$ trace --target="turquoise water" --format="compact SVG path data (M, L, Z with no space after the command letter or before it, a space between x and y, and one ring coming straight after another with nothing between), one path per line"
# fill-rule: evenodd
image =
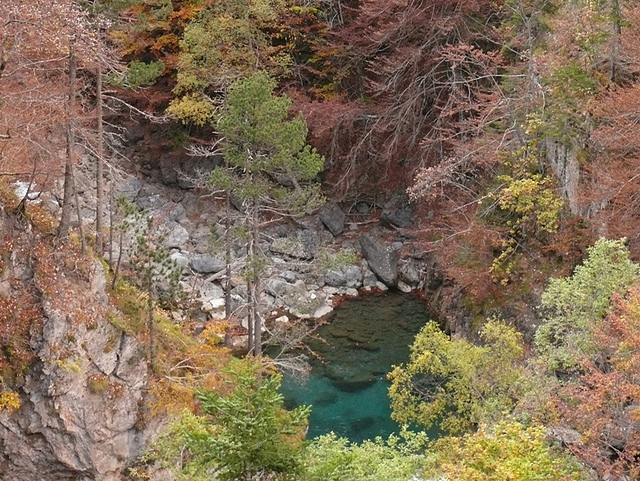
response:
M386 377L392 366L407 361L409 356L409 347L418 331L431 318L424 301L410 296L393 293L377 296L369 296L346 300L337 308L329 319L329 323L318 330L318 338L307 343L317 357L311 358L312 370L308 383L301 385L285 377L281 388L288 408L300 405L312 405L312 413L309 422L308 438L332 432L356 442L380 436L385 437L398 430L398 425L390 419L391 410L387 391L389 384Z

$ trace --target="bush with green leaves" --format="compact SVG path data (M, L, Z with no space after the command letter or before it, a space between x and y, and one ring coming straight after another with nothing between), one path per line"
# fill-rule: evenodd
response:
M411 349L410 362L394 367L389 377L392 383L389 392L392 402L392 418L402 424L416 423L428 428L439 422L443 429L453 434L465 432L484 422L491 423L501 418L505 412L511 411L525 390L525 382L523 365L524 347L521 334L498 320L489 320L480 332L483 345L478 346L464 339L452 339L434 322L429 322L416 337Z
M154 456L160 463L174 471L179 480L194 481L217 479L223 481L296 480L302 471L301 445L310 408L301 406L289 412L283 408L283 397L278 391L281 380L281 375L265 375L258 364L236 359L229 371L229 393L224 395L211 391L203 391L197 394L203 414L197 415L187 411L177 420L173 422L153 447Z
M614 293L623 294L637 280L640 273L640 266L629 259L629 252L623 240L600 239L588 249L587 256L582 265L576 267L573 274L569 277L552 279L542 296L541 307L546 311L546 315L535 336L535 343L539 354L550 370L565 370L575 368L584 360L589 359L594 360L598 353L597 341L594 337L595 329L604 319L611 306L611 300Z
M106 81L110 84L115 86L136 89L153 85L160 76L164 73L165 65L162 61L154 61L147 63L138 60L134 60L129 63L127 70L122 74L112 74L108 76Z
M285 73L290 63L289 56L280 49L271 47L267 30L277 23L278 17L284 6L282 0L219 0L211 3L192 21L186 26L180 42L180 52L178 57L175 96L167 110L168 114L186 124L204 126L216 122L216 113L222 103L224 92L236 80L249 76L258 69L267 69L277 75Z
M315 438L305 449L305 474L301 479L305 481L376 481L381 480L408 481L416 478L425 468L429 459L425 449L428 440L424 432L416 433L408 431L403 431L400 436L391 435L386 441L380 438L365 441L361 444L350 443L348 439L338 437L333 433Z
M433 449L437 458L436 467L432 474L438 476L442 479L461 481L578 481L590 479L577 461L559 449L550 445L546 438L545 428L541 426L526 426L512 420L504 420L491 427L481 426L477 432L460 437L447 437L435 443Z
M516 269L517 260L516 254L523 241L541 238L545 235L556 231L559 226L561 213L564 207L564 202L557 193L556 180L544 170L544 150L540 147L541 139L542 120L536 115L530 115L523 126L527 139L523 146L513 151L504 153L503 172L497 179L502 185L496 194L489 194L489 198L496 201L504 218L503 222L508 230L502 241L502 250L499 256L494 259L490 270L495 279L506 285Z

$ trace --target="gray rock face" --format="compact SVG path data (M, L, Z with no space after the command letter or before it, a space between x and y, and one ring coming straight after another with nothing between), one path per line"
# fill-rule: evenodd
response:
M142 187L141 182L134 177L129 177L122 182L116 186L116 196L123 196L130 202L134 202L138 195Z
M398 264L397 251L390 246L386 246L380 243L367 234L360 237L360 243L363 256L367 261L370 268L383 283L389 287L393 287L397 284L398 270Z
M325 273L323 277L326 285L332 287L339 287L358 288L362 286L363 275L359 267L353 266L347 266L339 270L330 270Z
M186 210L184 206L180 203L176 203L171 209L169 213L169 219L174 221L176 222L180 222L186 219Z
M136 204L142 209L149 212L152 212L160 210L170 202L164 195L164 191L161 187L151 184L143 184L138 192Z
M420 273L416 264L412 262L405 261L400 265L399 270L399 276L402 281L410 286L417 286L420 282Z
M345 223L345 215L338 204L334 202L331 202L322 207L319 213L319 217L321 221L334 236L339 236L344 231Z
M39 361L26 374L21 397L21 409L12 413L0 412L0 479L15 481L56 481L66 479L85 481L120 481L125 466L139 456L157 425L141 428L138 423L142 412L141 400L147 387L147 369L143 350L134 339L102 318L97 323L88 325L69 321L68 314L54 309L46 299L43 303L45 316L43 331L31 338L31 345ZM94 295L92 306L104 306L106 299L103 290L105 283L102 267L96 263L90 284ZM69 357L62 357L61 352L70 352Z
M170 259L174 262L175 262L177 266L181 268L185 268L189 265L190 261L186 255L180 252L174 252L170 255Z
M327 286L335 287L339 287L346 286L346 278L343 272L338 270L328 270L324 275L324 281Z

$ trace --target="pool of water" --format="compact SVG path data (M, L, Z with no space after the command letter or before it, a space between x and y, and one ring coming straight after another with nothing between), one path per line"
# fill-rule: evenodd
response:
M311 358L312 370L309 380L303 385L285 377L281 388L288 408L300 405L312 405L308 438L332 432L356 442L380 436L386 437L400 428L390 417L391 411L387 390L390 383L385 379L392 366L408 360L409 347L418 331L431 318L424 301L407 295L388 293L383 295L361 297L344 301L332 314L327 323L317 331L318 339L309 340L309 347L316 355Z

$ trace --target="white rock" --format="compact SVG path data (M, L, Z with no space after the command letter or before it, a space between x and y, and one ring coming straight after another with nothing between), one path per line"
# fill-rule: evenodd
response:
M383 283L379 281L377 281L375 287L381 291L384 292L388 291L388 287Z
M201 309L204 312L208 314L210 318L218 320L224 319L226 317L225 304L225 298L218 298L216 299L210 299L203 303Z
M330 306L325 304L316 309L313 314L313 317L317 319L321 318L325 316L333 311L333 308Z

